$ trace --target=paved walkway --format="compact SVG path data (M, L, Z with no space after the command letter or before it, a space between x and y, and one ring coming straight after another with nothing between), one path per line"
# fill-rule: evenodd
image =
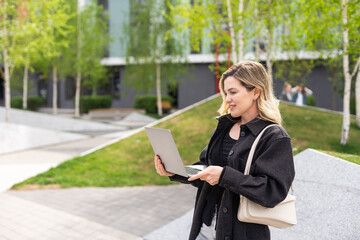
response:
M27 205L33 204L38 205L75 216L91 222L112 228L118 231L125 232L132 235L142 237L169 223L187 213L193 208L196 191L195 187L180 185L170 186L158 186L136 187L112 188L79 188L48 190L20 191L7 191L0 199L4 196L19 199L27 202ZM25 210L33 217L27 216L32 222L37 221L42 216L48 218L47 213L38 213L37 209L33 210L26 207ZM51 230L53 222L48 225L43 231ZM24 207L19 206L16 210L10 209L14 214ZM14 217L16 222L17 217ZM59 240L61 235L59 233Z

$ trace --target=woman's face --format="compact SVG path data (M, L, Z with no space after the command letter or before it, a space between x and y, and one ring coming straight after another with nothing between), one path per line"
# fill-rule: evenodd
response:
M258 115L258 111L255 99L259 96L256 95L259 93L255 93L255 88L249 92L243 85L241 85L240 81L233 77L234 76L230 76L225 79L224 84L224 89L226 96L226 102L230 108L230 112L232 117L255 117Z
M285 88L286 92L291 92L292 87L291 86L289 83L287 86L286 84L286 90Z

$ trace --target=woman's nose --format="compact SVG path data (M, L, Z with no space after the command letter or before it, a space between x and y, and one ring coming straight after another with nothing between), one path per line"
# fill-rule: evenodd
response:
M231 97L228 95L226 95L225 101L228 103L232 102L231 101Z

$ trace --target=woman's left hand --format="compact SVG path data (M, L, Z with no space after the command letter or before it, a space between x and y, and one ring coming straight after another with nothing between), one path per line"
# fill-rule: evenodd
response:
M189 178L188 181L192 181L198 179L200 179L207 182L211 185L213 186L219 183L219 181L223 168L224 167L214 166L210 166L205 169L201 171L197 174Z

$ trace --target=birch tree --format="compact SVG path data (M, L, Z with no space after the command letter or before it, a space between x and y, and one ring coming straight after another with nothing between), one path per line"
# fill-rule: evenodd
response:
M244 30L243 32L244 25L243 27L244 19L243 21L244 13L244 0L239 0L238 24L239 24L238 37L239 45L238 54L238 61L243 61L244 59Z
M41 24L39 21L39 16L38 11L41 6L38 1L23 1L18 4L18 19L17 23L14 27L14 32L17 36L17 44L12 46L10 50L12 54L14 64L19 67L23 67L23 109L27 109L28 83L29 71L33 70L32 65L36 62L42 61L39 53L41 48L40 34L41 30Z
M71 8L68 1L64 0L41 0L42 8L43 27L43 31L41 37L42 38L41 42L43 47L42 52L43 57L48 60L49 64L47 64L52 70L53 100L52 98L53 114L56 115L58 106L57 103L58 98L57 94L58 92L57 88L58 82L58 73L59 67L62 64L61 59L62 54L69 46L69 41L68 37L75 29L69 24L69 20L76 14L71 12Z
M357 53L358 59L354 68L352 72L350 69L350 55L354 47L359 50L360 49L354 46L350 46L350 35L355 29L355 32L359 33L358 30L360 25L357 21L353 22L348 13L353 11L358 12L357 7L359 6L353 6L348 3L347 0L342 0L342 22L343 44L343 67L345 82L344 90L343 123L341 141L340 140L341 145L345 145L348 141L350 128L350 105L351 83L352 79L358 71L357 69L360 63L360 52ZM359 91L358 87L355 91L357 95L355 96L359 99ZM359 85L358 81L359 75L356 80L355 88ZM357 124L359 117L359 112L357 112ZM359 19L358 15L355 19ZM350 5L353 8L349 9ZM356 105L357 109L360 107ZM355 43L353 37L353 43ZM357 43L360 44L360 42Z
M352 57L353 62L355 62L354 69L352 70L351 79L356 76L355 81L355 94L356 116L356 124L360 129L360 8L359 10L360 0L355 0L353 1L349 1L348 5L349 15L349 36L351 43L349 46L349 52Z
M319 1L307 1L302 7L302 11L309 17L301 25L306 31L306 37L305 41L307 45L307 49L315 49L322 53L323 58L334 57L331 55L338 54L342 56L342 63L344 78L343 105L343 119L340 143L342 145L346 145L348 141L350 129L350 108L351 82L357 71L360 54L359 53L359 36L358 32L359 26L358 1L337 0ZM352 65L355 68L351 69Z
M131 85L139 91L148 92L156 88L158 115L162 115L162 87L165 83L165 76L167 81L176 81L176 77L186 69L184 65L186 62L184 55L184 47L181 41L177 41L176 38L180 38L176 31L173 29L171 16L167 14L171 1L167 0L151 0L144 2L132 2L130 24L125 27L128 38L125 41L127 45L125 83Z
M228 17L229 21L229 29L231 41L231 46L232 52L231 50L232 59L233 63L237 63L238 61L236 47L236 40L234 26L232 12L231 0L226 0L227 8Z
M80 117L80 104L81 88L83 85L92 90L92 95L96 95L96 90L103 82L108 80L105 67L101 65L100 60L105 57L109 39L107 22L107 18L102 7L97 5L97 1L93 0L87 2L87 4L83 6L78 5L76 1L73 1L71 7L71 12L76 13L68 23L76 30L68 35L69 44L69 48L65 49L63 56L64 62L65 62L62 67L62 74L68 76L74 77L76 79L75 100L75 116Z
M350 104L351 82L351 78L349 66L349 55L348 51L349 39L349 30L347 24L348 24L347 7L347 0L342 0L342 13L343 35L343 68L345 81L344 92L344 100L343 98L344 103L343 108L344 108L343 113L343 125L342 129L341 142L340 140L341 145L345 145L347 143L350 129Z
M13 29L17 19L16 18L17 11L16 10L16 1L2 0L4 1L0 1L0 28L1 30L0 47L2 54L2 62L4 67L4 71L0 71L4 80L5 86L5 103L6 113L5 120L10 123L10 111L11 105L10 107L11 98L10 81L11 73L14 68L14 65L11 57L9 53L10 49L16 44L16 37L13 33Z

